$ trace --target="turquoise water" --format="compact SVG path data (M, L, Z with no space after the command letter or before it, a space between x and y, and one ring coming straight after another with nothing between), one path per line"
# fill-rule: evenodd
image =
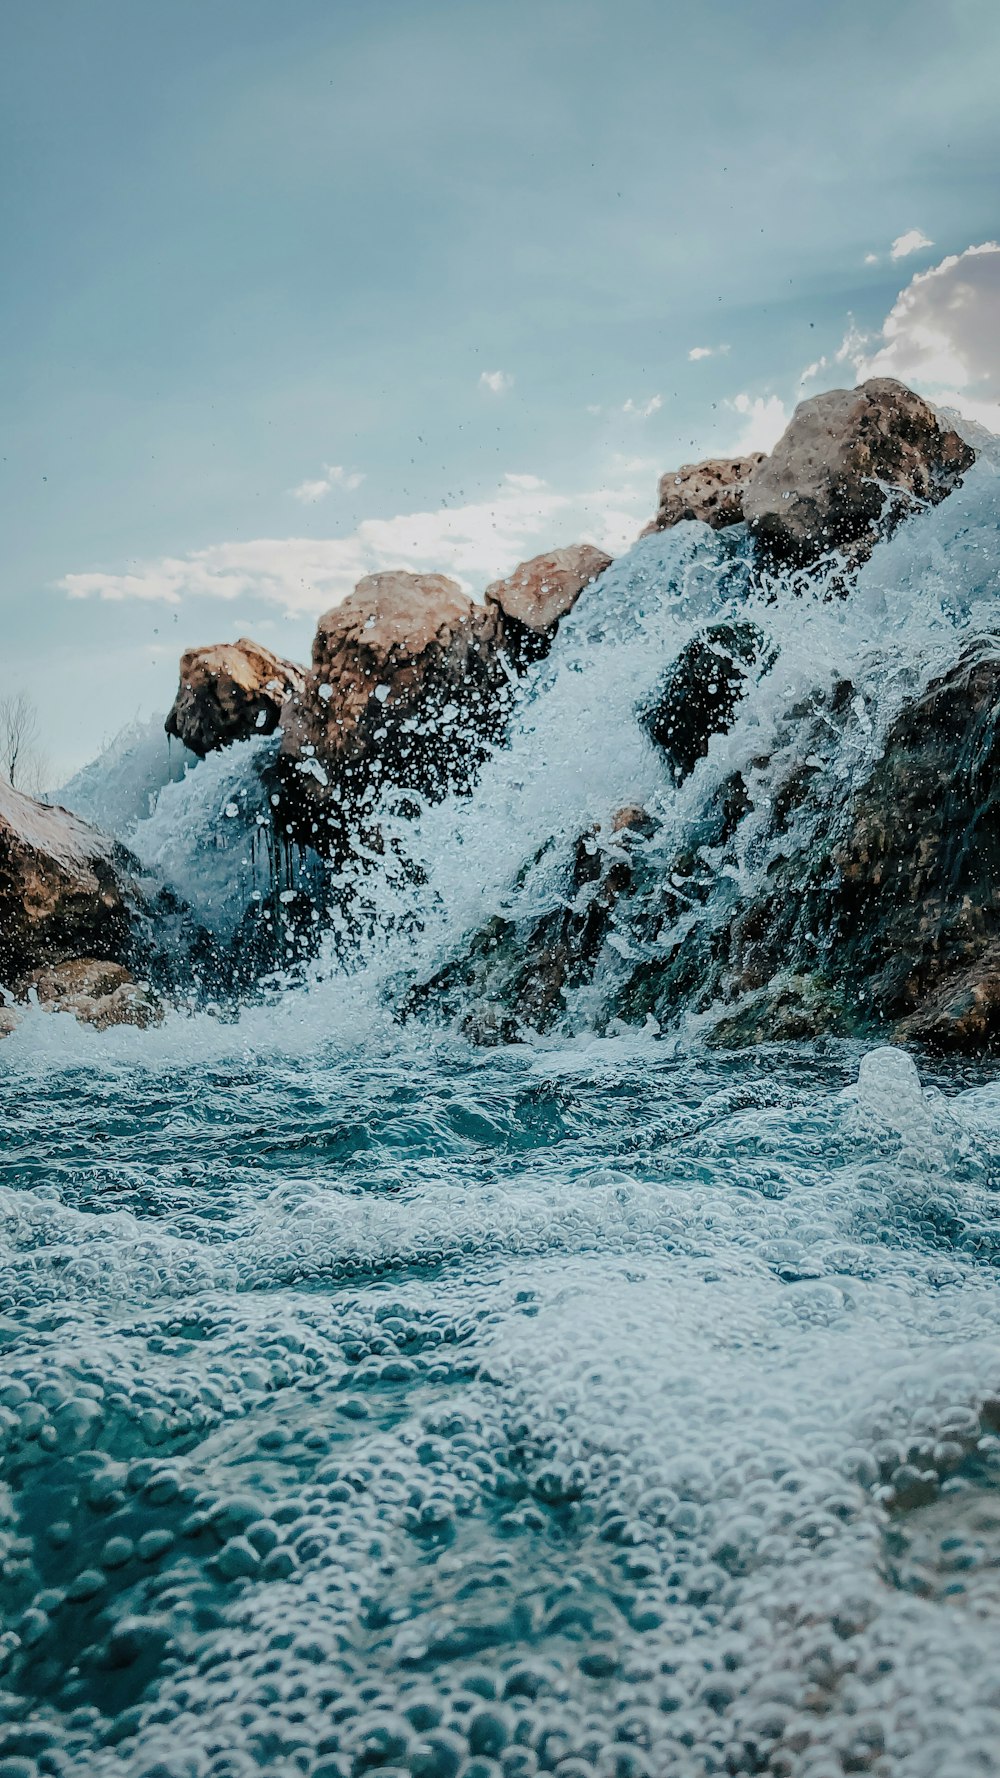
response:
M961 489L877 548L847 600L788 585L750 586L745 543L690 525L644 540L584 595L521 697L509 745L487 764L473 797L377 813L386 844L343 889L350 915L302 970L277 971L254 1006L171 1013L160 1031L100 1034L35 1008L0 1049L0 1778L281 1778L690 1778L767 1772L777 1778L971 1778L996 1771L1000 1728L1000 1094L991 1069L943 1071L874 1042L712 1055L698 1026L623 1028L603 1016L633 959L625 920L549 1039L478 1052L452 1031L395 1022L394 1011L491 917L528 918L565 904L574 842L627 803L651 811L665 872L723 779L740 772L750 806L728 852L701 857L720 882L696 917L731 919L732 893L767 880L771 789L807 745L834 804L871 771L896 712L971 642L996 650L1000 583L995 442ZM269 882L259 743L246 743L180 774L154 724L78 777L63 800L115 830L225 944ZM740 613L761 625L776 661L679 791L637 716L683 646L708 622ZM851 711L826 741L788 716L847 679Z
M993 1771L1000 1720L1000 1344L998 1330L1000 1091L956 1074L933 1082L898 1052L831 1047L712 1059L636 1036L478 1053L451 1039L378 1041L262 1060L225 1035L193 1063L165 1036L145 1063L110 1042L98 1067L21 1048L0 1091L4 1134L0 1263L0 1774L404 1774L474 1778L740 1772L957 1774Z

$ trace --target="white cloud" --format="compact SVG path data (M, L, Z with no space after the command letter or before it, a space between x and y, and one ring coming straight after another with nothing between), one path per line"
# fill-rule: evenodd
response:
M741 392L726 402L726 406L742 418L743 425L726 454L745 455L755 451L770 452L786 428L789 418L784 404L778 396L751 397L747 392Z
M480 376L479 382L481 386L498 395L507 392L513 385L514 379L512 375L501 370L483 371Z
M324 539L293 538L224 542L181 556L163 557L141 564L129 573L70 573L59 583L71 598L179 604L192 595L230 602L255 596L293 615L318 614L346 596L365 573L392 568L447 572L474 589L509 571L522 559L561 542L588 540L615 554L633 541L638 526L648 514L652 478L633 481L634 459L611 463L606 486L577 493L558 492L533 474L506 474L492 498L459 506L363 521L349 537Z
M723 356L729 353L731 347L727 344L722 344L715 346L696 346L691 348L688 353L688 359L692 362L698 362L714 356Z
M828 366L829 361L825 355L821 355L819 359L806 366L800 375L799 382L800 387L813 380Z
M864 256L864 263L867 265L874 265L879 263L879 255L870 252Z
M622 411L641 419L645 419L650 417L661 409L663 404L662 395L655 394L643 403L637 403L630 397L623 405Z
M351 492L356 491L365 480L364 474L357 471L349 471L339 465L325 465L322 477L315 479L308 479L289 491L293 497L303 504L312 504L323 498L336 486Z
M940 404L954 406L995 430L1000 422L1000 243L989 242L971 247L914 276L896 300L875 340L851 328L841 352L853 365L859 380L872 376L892 376L919 389Z
M897 237L893 242L890 251L891 257L894 261L908 256L918 251L932 247L934 243L919 229L912 229Z

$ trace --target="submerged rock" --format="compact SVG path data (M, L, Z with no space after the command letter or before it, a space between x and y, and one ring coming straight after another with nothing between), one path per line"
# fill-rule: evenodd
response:
M486 590L485 603L499 612L504 646L517 664L540 658L547 651L560 621L572 608L581 592L611 566L612 559L593 545L580 544L551 551L520 564L509 577L492 583Z
M257 734L271 734L279 724L283 705L291 693L303 690L304 670L248 639L242 637L235 643L188 649L181 657L178 693L164 724L166 731L199 757Z
M125 849L63 808L35 801L0 781L0 983L9 987L43 966L81 957L116 962L128 961L137 924L145 913L145 901L138 885L139 865Z
M892 378L874 378L851 390L831 390L801 403L772 453L752 472L743 495L743 510L763 564L774 567L807 565L832 549L844 553L853 566L866 559L877 540L923 503L936 504L953 491L975 460L975 452L952 430L942 424L930 404Z
M284 772L290 820L322 845L324 823L338 825L338 813L387 782L432 797L470 781L489 741L499 736L509 700L508 678L500 659L500 630L495 610L475 605L454 581L442 575L397 571L366 576L348 598L320 619L313 647L312 668L300 693L293 694L283 713L279 763Z
M683 521L699 521L715 529L723 529L742 522L744 518L744 491L751 475L766 460L763 452L755 452L746 456L714 459L683 465L678 470L666 472L659 481L657 514L640 535L644 537L672 527Z

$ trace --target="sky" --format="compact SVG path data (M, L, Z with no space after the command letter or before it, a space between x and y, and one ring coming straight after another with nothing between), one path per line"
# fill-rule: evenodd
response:
M317 617L372 569L397 566L451 572L473 592L532 553L585 538L620 551L653 513L659 473L701 456L772 445L801 397L889 373L1000 428L1000 9L995 0L793 0L264 0L39 0L0 7L0 696L25 687L37 701L56 785L133 718L170 707L181 648L246 635L305 660Z

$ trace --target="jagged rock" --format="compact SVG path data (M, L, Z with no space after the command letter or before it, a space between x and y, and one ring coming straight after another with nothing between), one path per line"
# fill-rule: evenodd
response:
M145 903L137 882L140 867L125 849L63 808L37 802L0 781L0 983L8 987L44 965L82 956L103 960L128 961L135 925L143 916Z
M501 660L497 610L475 605L453 581L442 575L396 571L366 576L350 596L320 619L313 647L312 669L301 692L292 695L283 713L279 763L284 773L288 821L322 847L325 824L336 829L338 812L389 782L431 797L470 781L490 742L500 736L509 702L509 680Z
M121 1024L145 1029L162 1022L164 1015L163 1006L147 984L140 983L121 965L91 958L80 958L45 968L21 985L22 997L33 993L39 1004L48 1010L72 1013L81 1022L102 1030Z
M844 552L852 566L864 561L878 539L921 503L936 504L953 491L975 460L975 453L954 431L942 425L930 404L893 378L874 378L851 390L831 390L801 403L774 450L751 474L743 494L743 510L762 562L768 566L805 566L830 550Z
M234 643L187 649L181 658L179 688L164 728L199 757L252 736L273 733L279 722L284 702L291 693L303 690L305 670L244 637Z
M678 784L689 775L697 762L707 754L711 737L729 730L738 704L749 687L754 669L766 665L766 641L760 629L751 622L715 624L689 642L670 669L653 702L642 718L648 733L667 756Z
M567 858L561 894L542 916L493 922L424 991L428 1001L461 1020L475 1041L512 1041L527 1027L546 1030L564 1013L568 989L604 978L605 996L594 1021L656 1019L662 1026L695 1014L708 1042L729 1046L837 1035L887 1036L969 1056L1000 1052L1000 651L980 643L904 707L888 729L880 756L862 773L843 770L844 755L862 759L856 688L842 680L787 711L774 739L774 757L755 759L746 783L738 772L715 788L675 851L644 843L639 811L618 853L614 835L584 834ZM621 958L637 959L623 980Z
M743 457L713 459L682 465L680 469L666 472L660 479L658 493L658 510L653 520L639 534L643 537L670 528L683 521L696 520L718 530L743 522L744 516L743 496L749 477L765 460L764 453L756 452Z
M593 545L580 544L551 551L520 564L511 575L488 586L485 595L486 605L500 611L504 646L518 664L540 658L547 651L559 622L572 608L581 592L611 566L612 559Z
M580 836L574 847L566 899L549 912L524 924L496 917L474 937L465 953L411 993L406 1013L432 1007L439 1015L461 1018L463 1032L474 1042L484 1046L516 1041L525 1029L549 1031L566 1009L566 994L589 979L613 924L617 904L635 888L637 862L644 843L656 833L657 822L639 805L620 808L605 829L599 826Z

